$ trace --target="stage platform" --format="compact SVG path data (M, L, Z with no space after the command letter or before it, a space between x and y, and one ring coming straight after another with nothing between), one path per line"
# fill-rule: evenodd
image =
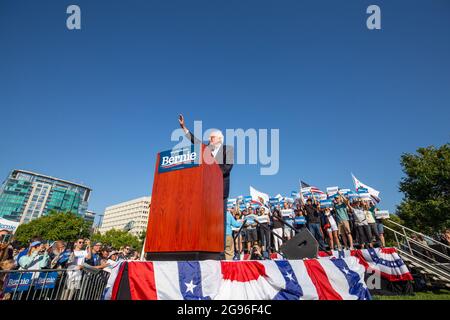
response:
M119 300L367 300L371 298L370 291L370 286L383 282L403 282L412 280L412 276L394 248L385 248L321 253L317 259L297 260L267 260L215 261L211 260L201 261L123 261L113 268L104 299ZM363 280L371 277L368 288Z

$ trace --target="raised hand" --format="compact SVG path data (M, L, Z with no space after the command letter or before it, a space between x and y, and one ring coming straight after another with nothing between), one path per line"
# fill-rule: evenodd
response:
M185 123L184 118L182 114L179 114L179 116L178 120L181 127L182 128L184 129L185 127Z

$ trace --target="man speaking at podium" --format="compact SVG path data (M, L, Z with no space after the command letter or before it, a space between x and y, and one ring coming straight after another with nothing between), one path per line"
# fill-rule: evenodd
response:
M223 144L223 136L222 132L217 130L212 132L209 137L209 143L207 144L207 148L210 149L213 156L216 160L222 172L223 176L223 194L224 216L224 230L226 223L226 217L227 199L229 195L230 179L230 173L232 169L234 160L234 154L233 149L231 146ZM203 142L197 138L186 128L184 118L180 113L178 121L181 127L184 131L188 139L194 144L200 144ZM224 234L225 236L225 229Z

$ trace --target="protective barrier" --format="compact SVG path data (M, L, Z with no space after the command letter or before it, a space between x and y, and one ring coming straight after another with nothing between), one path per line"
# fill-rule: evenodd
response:
M101 300L105 288L110 274L104 271L91 268L85 269L80 270L70 269L52 269L30 270L0 270L0 299L5 300Z

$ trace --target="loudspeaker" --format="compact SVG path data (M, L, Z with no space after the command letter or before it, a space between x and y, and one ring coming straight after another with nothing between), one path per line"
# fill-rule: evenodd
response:
M317 258L319 245L317 241L311 233L307 228L302 228L293 238L286 242L281 246L280 250L287 259L298 260L306 258Z

